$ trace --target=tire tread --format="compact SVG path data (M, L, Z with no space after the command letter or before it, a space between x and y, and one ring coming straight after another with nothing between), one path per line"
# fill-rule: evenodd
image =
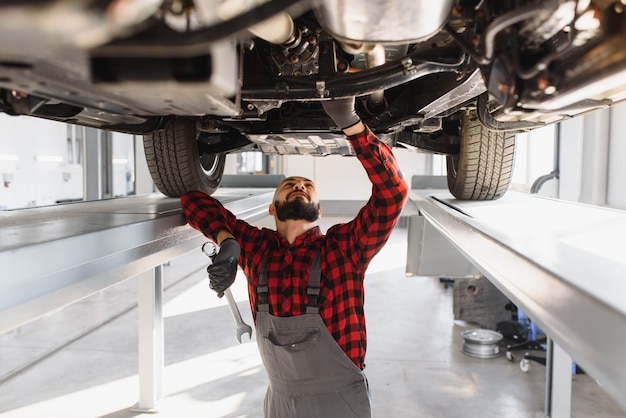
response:
M462 138L459 156L448 156L448 184L450 192L458 199L467 200L492 200L500 198L509 187L513 172L515 149L515 135L507 132L501 132L491 131L482 126L474 114L466 114L462 123Z
M219 185L223 173L225 156L216 154L217 161L214 172L208 173L202 169L195 142L196 133L195 128L195 123L191 120L180 118L174 118L164 128L144 136L144 149L148 167L156 187L164 194L171 197L179 197L188 191L199 190L209 194L213 194Z

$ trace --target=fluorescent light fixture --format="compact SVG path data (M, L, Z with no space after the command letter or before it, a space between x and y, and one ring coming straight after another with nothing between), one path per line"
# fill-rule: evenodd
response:
M19 156L15 154L4 154L0 153L0 161L19 161Z
M36 157L35 155L35 160L39 162L57 162L59 163L63 161L63 157L56 155L37 155Z
M125 158L114 158L112 162L114 163L112 164L117 164L121 165L128 164L129 160Z

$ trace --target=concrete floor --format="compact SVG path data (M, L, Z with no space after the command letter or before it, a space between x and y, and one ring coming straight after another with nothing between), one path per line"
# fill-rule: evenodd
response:
M398 228L385 248L371 264L366 281L366 310L368 317L368 337L367 372L371 386L374 415L378 417L506 417L535 418L544 416L545 368L534 363L528 373L521 372L517 362L510 362L503 356L493 359L478 359L463 355L461 331L475 326L453 321L452 289L443 287L436 278L405 278L406 230ZM0 337L0 418L79 417L131 418L144 415L131 410L138 400L136 281L132 279ZM234 325L225 302L209 290L205 274L205 260L199 250L170 262L165 268L165 343L164 398L155 416L172 418L203 417L261 417L261 407L267 379L254 341L237 344L234 334ZM624 413L588 375L573 376L572 417L626 417ZM243 276L239 277L233 291L247 322L251 322Z

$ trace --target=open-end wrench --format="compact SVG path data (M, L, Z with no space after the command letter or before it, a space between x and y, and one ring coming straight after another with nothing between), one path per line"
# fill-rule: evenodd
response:
M251 340L252 334L252 328L244 322L230 288L224 291L223 295L225 295L232 315L237 326L236 333L236 337L239 343L242 343L241 336L247 333ZM210 241L203 244L202 251L212 262L213 258L218 252L218 248L216 244Z
M233 317L236 323L237 327L237 332L236 336L239 343L243 343L242 342L241 336L247 333L251 341L252 334L252 329L249 325L244 322L234 298L230 289L228 289L223 293L226 297L228 303Z

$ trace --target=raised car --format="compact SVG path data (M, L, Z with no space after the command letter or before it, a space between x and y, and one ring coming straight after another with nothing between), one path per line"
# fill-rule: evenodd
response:
M220 186L226 153L256 150L269 154L329 155L353 153L342 133L324 113L319 101L356 95L358 112L370 128L388 145L447 155L448 189L459 199L489 200L503 196L511 180L516 134L622 101L626 96L626 18L624 1L382 0L17 0L0 2L0 111L15 115L27 115L108 130L144 135L145 154L156 186L169 197L197 188L211 194Z

